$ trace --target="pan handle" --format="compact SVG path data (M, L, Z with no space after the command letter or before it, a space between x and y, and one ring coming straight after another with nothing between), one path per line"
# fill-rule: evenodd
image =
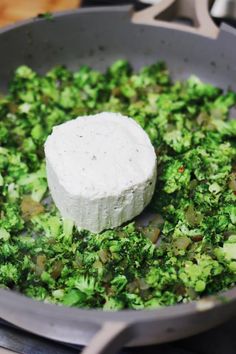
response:
M106 322L101 328L91 341L87 347L83 350L81 354L115 354L118 350L122 348L124 344L125 344L132 339L134 335L130 327L127 323L123 322Z
M132 22L138 24L142 24L156 26L162 28L170 28L174 30L178 30L201 35L213 39L217 38L219 31L218 27L214 23L209 14L209 6L212 1L206 0L139 0L144 3L156 3L156 4L141 11L134 13L132 17ZM183 23L183 20L188 21L187 25ZM180 23L181 19L182 23Z

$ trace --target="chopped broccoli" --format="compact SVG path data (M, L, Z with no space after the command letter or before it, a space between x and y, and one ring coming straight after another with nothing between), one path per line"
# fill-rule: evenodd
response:
M193 76L182 82L172 82L167 68L162 62L145 67L134 73L130 64L124 60L118 60L109 67L104 74L85 66L73 73L63 66L55 67L42 77L28 66L21 66L16 70L7 95L0 100L0 282L2 287L19 291L34 299L71 306L109 310L154 308L188 301L229 288L236 282L236 134L236 120L228 119L229 109L236 104L236 94L230 91L226 92ZM43 144L54 126L79 116L97 113L103 111L120 112L134 118L147 132L156 150L158 166L156 189L149 210L159 217L145 227L135 222L97 234L75 229L73 221L61 218L49 194L46 177Z

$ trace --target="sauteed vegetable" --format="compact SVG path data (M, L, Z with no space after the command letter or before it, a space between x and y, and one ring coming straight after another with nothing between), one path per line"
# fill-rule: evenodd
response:
M18 291L36 299L73 306L114 310L126 308L138 309L151 308L185 302L226 289L234 285L236 277L236 120L228 120L229 108L236 104L236 94L230 91L226 92L209 84L204 83L194 76L183 82L172 82L164 62L145 67L135 74L127 62L120 60L110 66L105 74L101 73L84 66L74 73L63 67L56 67L42 77L28 67L22 66L17 69L9 87L9 93L0 99L0 248L0 286ZM81 115L93 114L102 111L115 111L133 117L148 133L156 149L158 161L158 178L155 195L148 209L156 215L146 227L135 221L113 230L108 230L99 234L92 234L86 231L77 231L69 220L62 220L49 195L46 181L43 145L53 126Z

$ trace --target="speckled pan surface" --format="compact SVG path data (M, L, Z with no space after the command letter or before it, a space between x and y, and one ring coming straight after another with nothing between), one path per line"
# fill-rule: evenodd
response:
M36 19L22 24L5 28L0 31L0 91L5 91L8 81L16 67L22 64L28 64L34 69L43 73L58 64L64 64L73 69L77 69L80 65L85 63L101 71L117 59L122 58L128 59L136 69L159 60L165 60L170 68L173 78L185 78L193 73L204 80L224 88L230 87L236 90L236 31L229 26L223 25L216 39L211 39L195 34L171 29L131 23L132 7L121 7L85 9L55 15L53 20ZM87 344L98 330L102 329L94 340L93 345L86 353L111 354L124 343L131 345L142 345L167 341L191 335L207 329L224 321L236 313L236 288L225 293L223 302L216 299L174 306L153 311L122 311L114 313L91 310L72 309L36 302L20 295L0 290L0 317L25 329L53 339L78 344Z

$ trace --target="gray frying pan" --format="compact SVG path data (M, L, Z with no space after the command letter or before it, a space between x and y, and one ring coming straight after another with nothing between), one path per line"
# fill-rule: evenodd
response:
M8 81L16 67L26 63L39 72L43 73L58 64L65 64L73 70L85 63L99 70L103 70L116 59L127 58L136 69L159 60L165 60L171 70L173 78L182 79L194 73L204 80L224 88L230 87L236 90L236 30L224 24L219 30L212 22L208 14L208 0L166 0L161 3L137 13L130 6L82 9L76 11L57 14L51 21L43 19L30 20L21 24L2 29L0 33L0 91L5 91ZM201 332L219 324L236 314L236 287L223 294L198 301L154 310L107 312L99 310L86 310L75 308L70 308L37 302L10 291L0 290L0 317L30 332L53 339L64 342L89 346L84 350L83 354L113 354L123 345L138 346L175 340ZM175 21L181 19L189 20L187 25ZM173 22L173 14L178 17Z

